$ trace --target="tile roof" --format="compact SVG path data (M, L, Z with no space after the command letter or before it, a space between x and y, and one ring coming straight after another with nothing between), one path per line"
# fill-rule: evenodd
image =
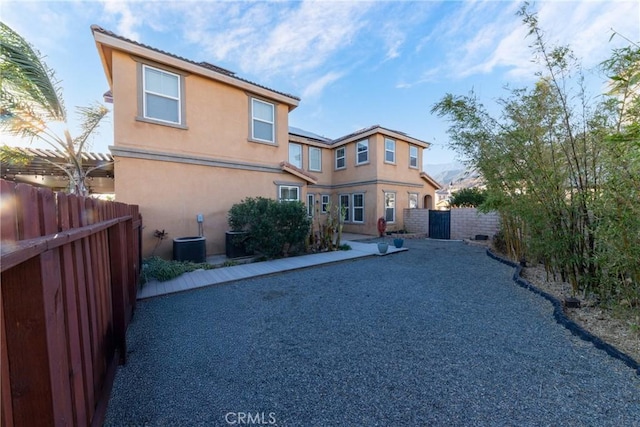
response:
M332 141L331 139L296 127L289 126L289 134L295 135L316 140L320 142L331 143Z
M366 133L376 129L384 130L405 136L409 136L403 132L385 128L380 126L381 125L376 124L356 131L349 134L341 137L337 139L333 140L333 143L337 143L344 140L354 137L358 135Z
M300 136L305 138L314 139L319 142L329 145L337 145L352 138L372 132L378 132L389 135L394 134L406 138L409 142L418 144L431 145L427 142L419 140L410 136L405 132L389 129L376 124L356 131L344 136L334 139L327 138L311 132L295 127L289 127L289 134L291 135Z
M96 32L145 48L174 58L203 68L217 72L241 81L294 99L300 101L299 97L264 86L243 78L236 76L234 72L222 68L204 61L199 62L191 60L169 52L126 38L103 28L97 25L92 25L91 28L92 32Z
M318 179L317 177L297 167L286 161L280 163L281 169L286 172L290 173L309 182L313 184L317 183Z

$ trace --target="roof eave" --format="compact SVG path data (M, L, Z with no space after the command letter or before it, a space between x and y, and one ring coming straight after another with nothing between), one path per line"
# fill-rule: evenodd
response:
M111 56L111 52L110 48L107 53L106 45L105 45L96 38L96 34L97 33L93 32L97 50L103 67L108 84L110 89L112 89L112 84L113 80L112 75Z
M367 128L359 133L354 133L353 135L349 135L343 139L339 138L333 141L332 147L339 147L350 143L356 141L364 139L378 133L387 136L397 139L403 140L411 144L419 146L423 148L428 148L431 144L425 141L422 141L404 134L399 133L379 126L373 126L375 127Z
M283 161L280 165L282 170L295 176L302 179L311 184L317 184L318 178L305 172L289 163L290 162Z
M92 27L93 34L110 86L112 81L112 71L109 62L105 53L105 48L111 48L115 49L149 59L160 63L206 77L266 98L288 105L290 111L296 108L299 104L300 100L295 97L286 95L232 76L221 73L194 63L189 62L172 55L105 33L96 28Z
M438 183L438 182L425 172L421 172L419 176L430 184L436 189L434 190L438 190L442 189L442 185Z
M290 133L289 134L289 141L291 142L300 143L308 145L317 147L326 148L330 146L330 142L310 138Z

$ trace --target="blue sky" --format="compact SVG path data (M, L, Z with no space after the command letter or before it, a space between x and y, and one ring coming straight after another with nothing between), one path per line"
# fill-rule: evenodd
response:
M434 144L425 155L426 163L446 163L456 157L447 147L447 121L430 113L432 106L447 93L466 94L472 89L489 107L498 97L507 95L504 86L517 87L529 85L535 80L536 65L531 62L530 39L526 38L526 30L516 13L522 3L513 1L278 1L241 2L219 1L12 1L0 0L0 18L37 48L61 81L66 106L71 116L76 106L85 106L101 100L108 86L89 27L94 23L127 38L197 61L207 61L231 70L246 79L302 98L300 106L290 114L290 124L334 139L373 124L401 131ZM613 29L635 41L640 40L640 1L539 1L532 4L549 42L570 45L582 61L595 93L601 93L603 80L594 67L623 42L619 37L609 41ZM106 152L112 142L112 123L109 119L93 142L92 151Z

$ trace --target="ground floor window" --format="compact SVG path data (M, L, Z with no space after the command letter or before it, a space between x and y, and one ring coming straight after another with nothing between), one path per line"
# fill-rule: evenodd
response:
M330 196L328 195L321 195L321 213L327 213L329 209L330 200Z
M312 217L314 216L315 206L315 195L313 194L307 194L307 210L308 216Z
M360 193L356 194L353 194L353 222L357 222L360 223L364 222L364 214L365 210L364 201L364 194Z
M348 194L341 194L339 198L340 202L339 206L341 211L344 211L344 215L345 215L344 221L347 222L351 221L350 212L350 205L349 201L350 197Z
M409 193L409 208L412 209L418 208L418 194L416 193Z
M396 193L392 192L384 192L385 204L385 219L387 223L391 223L395 222Z
M299 187L295 186L279 185L279 201L300 201L300 191Z

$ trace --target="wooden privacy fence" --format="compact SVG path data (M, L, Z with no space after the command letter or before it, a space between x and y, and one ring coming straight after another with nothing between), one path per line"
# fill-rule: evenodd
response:
M140 264L140 235L141 221L137 206L80 197L1 180L1 224L0 361L1 405L0 422L1 426L98 425L102 423L118 361L124 364L126 353L125 333L135 306Z

